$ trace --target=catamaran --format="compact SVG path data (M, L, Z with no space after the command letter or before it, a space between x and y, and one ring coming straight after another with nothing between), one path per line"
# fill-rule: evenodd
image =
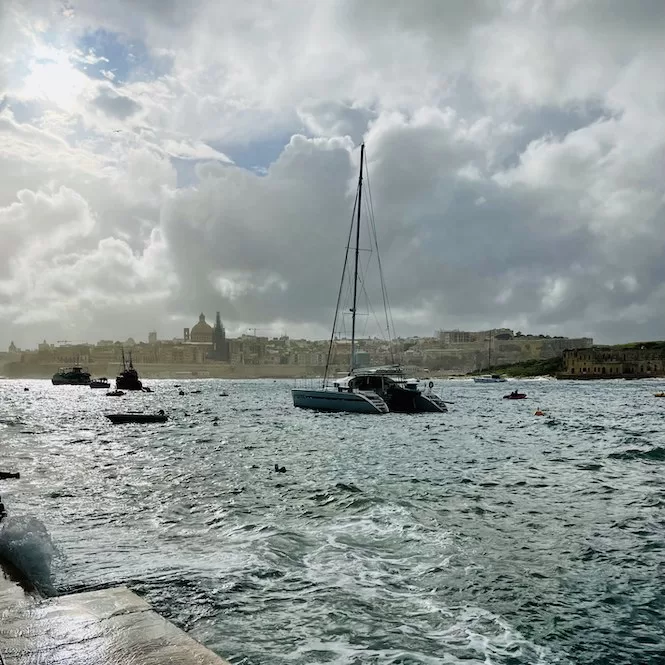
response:
M358 297L360 240L363 176L365 167L365 145L361 144L360 167L355 204L336 308L323 381L321 389L308 389L296 388L292 390L294 406L325 411L383 414L390 412L443 412L448 411L445 402L432 392L433 382L429 381L424 388L418 379L407 379L400 365L363 368L356 366L357 357L356 346L356 324ZM355 238L353 286L353 301L351 310L351 329L350 366L348 375L335 381L329 387L328 380L345 277L355 225ZM380 270L385 311L387 320L387 295ZM378 247L374 236L378 257Z

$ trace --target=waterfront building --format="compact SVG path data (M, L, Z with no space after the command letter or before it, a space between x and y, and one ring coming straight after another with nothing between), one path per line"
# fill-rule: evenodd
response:
M559 378L580 379L630 378L642 378L660 376L665 376L665 349L661 347L646 348L645 346L629 348L596 346L591 348L583 349L571 349L563 352L564 369Z

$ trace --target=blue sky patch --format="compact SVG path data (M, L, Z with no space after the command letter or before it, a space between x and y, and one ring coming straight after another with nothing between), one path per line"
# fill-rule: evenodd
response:
M153 57L140 40L130 40L124 35L100 29L85 35L78 41L77 46L84 56L89 54L106 59L95 63L78 62L78 68L92 78L105 79L104 71L112 72L114 76L114 82L120 85L129 81L144 80L152 80L168 72L171 67L171 60L167 57Z
M209 142L212 147L228 156L237 166L260 173L271 165L277 159L291 139L292 135L302 130L295 129L288 132L281 133L269 138L247 143Z

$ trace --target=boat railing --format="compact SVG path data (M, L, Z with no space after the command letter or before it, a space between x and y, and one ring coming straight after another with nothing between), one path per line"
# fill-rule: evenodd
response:
M309 390L320 389L323 387L328 388L332 386L332 380L328 380L324 386L323 385L323 377L299 377L294 379L293 388L298 389L305 389Z

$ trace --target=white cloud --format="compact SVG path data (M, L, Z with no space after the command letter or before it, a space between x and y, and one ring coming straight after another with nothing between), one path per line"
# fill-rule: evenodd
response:
M665 146L664 11L661 3L569 0L535 2L344 0L317 3L281 2L80 1L66 7L54 0L4 2L0 17L0 170L0 223L4 230L0 320L8 338L41 339L44 321L82 320L89 336L142 336L148 327L181 328L183 317L220 309L230 329L274 324L289 331L324 331L329 324L349 217L360 140L367 140L372 195L399 332L426 334L437 328L507 325L535 331L595 335L605 340L660 336L665 320L662 157ZM83 38L100 30L116 40L105 52Z
M204 160L215 160L227 163L233 163L227 156L208 145L201 142L195 142L177 141L168 139L163 142L163 146L165 150L169 155L183 159Z

